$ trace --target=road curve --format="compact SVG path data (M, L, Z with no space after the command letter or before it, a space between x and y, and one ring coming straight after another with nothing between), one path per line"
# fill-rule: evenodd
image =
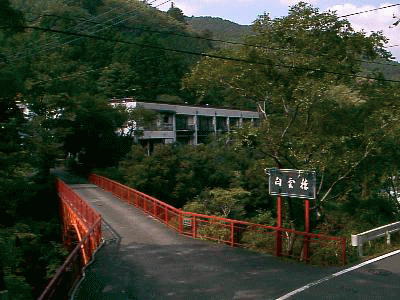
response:
M309 283L315 281L339 270L339 268L322 268L281 260L274 257L224 245L194 239L180 235L141 211L115 198L112 194L92 185L70 185L78 193L102 215L106 223L104 230L108 241L99 251L94 262L88 267L85 278L75 292L74 299L191 299L275 299ZM306 292L307 298L313 293L311 289ZM318 291L319 299L325 293ZM294 298L301 298L301 293Z

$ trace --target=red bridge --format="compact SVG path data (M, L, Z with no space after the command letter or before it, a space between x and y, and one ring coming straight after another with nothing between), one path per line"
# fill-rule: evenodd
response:
M244 233L254 239L268 241L263 250L268 252L277 256L285 256L298 258L299 260L324 262L320 249L327 247L333 252L333 256L337 258L332 262L325 262L325 264L346 264L346 239L342 238L296 231L291 229L287 229L218 217L183 211L136 190L104 177L96 175L90 175L90 181L129 204L141 209L146 213L156 218L169 227L181 234L195 238L206 239L212 240L232 246L243 247L248 247L251 242L249 243L242 240ZM311 250L305 255L303 246L305 241L311 244ZM327 254L332 257L332 252Z
M237 247L253 248L277 256L290 257L301 261L329 265L343 265L346 261L346 239L275 227L183 211L136 190L101 176L91 174L90 181L96 185L74 185L70 187L58 180L58 190L60 195L64 242L70 248L77 242L70 255L39 299L53 299L66 298L69 290L74 287L74 298L99 299L106 297L120 297L142 299L256 299L275 298L308 283L332 273L337 267L315 267L304 264L295 264L286 262L269 255L232 248ZM96 255L95 264L89 267L84 280L77 283L82 276L82 267L87 266L99 246L102 235L109 244ZM101 217L97 210L104 216L105 227L101 230ZM202 240L214 240L220 244L211 243ZM164 224L173 230L163 229ZM309 251L305 251L306 245Z
M93 254L100 245L102 233L101 230L101 216L92 208L84 200L62 181L58 179L57 184L57 189L60 200L60 212L63 224L63 238L65 246L70 250L75 241L78 242L64 263L59 269L42 294L38 299L61 299L66 297L76 281L82 274L82 270L92 258Z

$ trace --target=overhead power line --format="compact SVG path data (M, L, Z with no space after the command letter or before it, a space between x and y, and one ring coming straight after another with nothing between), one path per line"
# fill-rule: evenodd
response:
M209 38L198 36L192 36L184 34L173 32L145 29L146 28L131 27L121 24L123 22L133 17L132 16L124 20L121 20L113 24L107 24L100 22L92 21L98 17L91 18L88 19L84 18L71 18L55 15L50 14L46 14L41 16L53 17L63 19L74 20L81 19L83 20L82 24L86 23L93 24L92 28L95 28L100 25L107 25L106 27L102 28L93 32L88 32L91 34L104 30L111 27L117 27L121 28L132 29L162 34L179 36L199 39L206 40L212 42L217 42L235 45L239 45L251 47L261 48L273 51L283 51L293 53L298 53L310 56L316 56L314 53L308 53L290 49L275 47L266 47L264 46L238 42L222 40L222 39ZM398 67L398 65L394 63L382 62L365 60L361 59L352 59L352 61L360 62L370 64L381 65L385 65L394 67ZM82 38L77 38L56 46L48 49L44 48L47 44L42 46L42 50L40 50L35 53L21 57L20 59L27 57L32 56L38 53L68 44L69 44ZM341 16L339 17L347 17L347 16L365 13L372 11L389 8L391 7L400 5L400 4L395 4L375 9L358 12L352 14ZM327 54L321 53L317 55L318 56L325 56L330 59L334 59ZM168 0L162 3L161 3L156 6L157 7L172 1L173 0ZM100 15L103 15L107 13L116 9L116 6L114 8ZM108 22L111 21L120 16L118 16L106 21ZM389 46L383 48L397 47L397 45ZM158 0L153 0L147 4L153 3ZM18 52L14 57L19 56ZM76 28L79 24L73 27Z
M40 48L39 49L39 50L34 53L29 54L21 57L16 57L20 54L17 53L14 57L18 60L28 57L30 57L42 52L63 46L79 40L83 37L79 37L55 46L46 48L46 45L49 45L49 44L46 44ZM104 30L113 26L115 26L132 18L136 16L137 12L133 12L136 13L124 19L120 20L113 24L108 24L98 23L101 25L106 25L106 27L100 28L94 31L88 33L93 34ZM126 12L128 13L120 14L106 21L108 22L112 21L118 18L123 17L132 13L132 12ZM155 8L172 1L173 0L167 0L161 3L160 3L153 7ZM95 28L99 26L97 25L94 26L86 28L86 30L96 29ZM145 4L151 4L159 0L153 0ZM107 12L113 11L115 9L112 9ZM50 47L51 45L55 43L51 43L50 42ZM122 7L117 7L119 8L123 7L121 6Z
M386 6L373 9L371 9L363 11L353 13L345 15L339 16L339 18L343 18L351 16L358 15L370 12L381 10L393 7L400 6L400 2L399 4L394 4Z
M98 15L88 18L83 19L83 21L78 23L73 28L72 26L71 30L79 29L78 28L86 23L90 23L90 22L95 20L112 12L119 8L120 7L116 6L111 9L104 12ZM54 48L58 46L56 46L51 48L52 45L56 45L58 41L53 41L47 43L43 45L38 46L33 49L34 51L37 50L36 53L42 52L46 50L46 48L50 50ZM22 52L17 53L13 55L15 56L12 57L18 58ZM38 15L36 19L31 21L36 21L41 18ZM30 55L25 55L27 56L20 57L23 58L27 57ZM63 44L66 44L67 41L63 41ZM87 30L90 28L88 27L85 29Z
M88 38L110 42L121 43L133 45L140 47L147 48L155 49L173 52L177 53L194 55L198 56L224 60L231 61L240 62L258 65L279 67L289 69L299 70L329 74L372 80L380 81L385 82L393 82L400 83L398 80L385 79L373 77L354 74L344 73L339 72L316 69L306 67L292 66L281 64L272 63L268 63L247 59L238 58L219 55L190 51L177 49L158 46L127 41L119 39L110 38L80 33L72 32L40 27L32 26L22 26L17 28L22 28L42 31L68 35ZM10 29L10 26L6 27Z
M306 53L306 52L277 47L270 47L240 42L223 40L214 38L209 38L201 36L195 36L177 32L157 30L134 26L127 26L123 24L119 24L110 26L120 28L131 30L135 30L160 34L178 36L188 38L203 40L213 42L218 42L227 44L244 46L275 51L282 51L292 53L297 53L313 57L317 56L321 56L328 57L328 59L332 59L335 57L332 57L327 54L321 53L317 54L313 53ZM350 61L354 61L364 63L380 65L385 65L395 67L399 67L399 65L397 64L381 62L373 61L358 59L353 59ZM73 18L61 16L50 14L43 15L43 16L69 20L82 19L80 18ZM87 23L98 24L104 24L102 23L88 20Z
M396 4L394 4L381 7L373 9L357 12L345 15L339 16L339 18L343 18L351 16L358 15L370 12L381 10L394 7L400 6L400 3ZM400 46L400 45L390 45L388 46L383 47L385 48L389 48L396 47Z

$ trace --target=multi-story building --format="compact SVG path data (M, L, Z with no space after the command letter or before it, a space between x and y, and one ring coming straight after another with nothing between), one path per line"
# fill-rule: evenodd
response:
M240 127L247 123L257 126L259 119L259 113L255 111L248 111L242 110L185 105L180 105L160 103L140 102L130 98L109 101L114 106L121 105L129 110L140 109L150 110L156 112L157 116L152 124L143 125L134 121L130 123L130 128L124 128L125 132L130 131L134 132L135 139L142 144L147 146L152 149L155 144L166 144L178 142L179 143L196 145L205 142L206 138L211 134L226 133Z

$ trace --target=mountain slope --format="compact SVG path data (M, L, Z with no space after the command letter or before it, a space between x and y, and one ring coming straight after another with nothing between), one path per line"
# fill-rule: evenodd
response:
M208 31L212 32L214 38L236 41L241 40L244 36L252 33L250 25L241 25L221 18L211 17L205 16L207 17L187 17L186 22L191 26L193 30L200 32Z

